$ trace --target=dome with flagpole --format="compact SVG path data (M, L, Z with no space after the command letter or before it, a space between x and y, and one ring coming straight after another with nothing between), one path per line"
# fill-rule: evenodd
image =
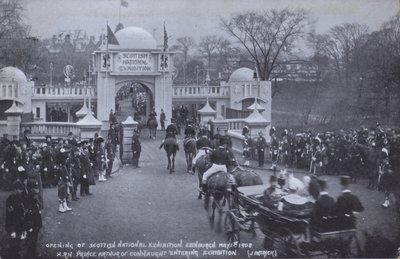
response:
M131 27L126 27L116 32L115 35L118 41L119 45L110 45L109 48L117 50L120 49L157 49L157 45L155 40L151 34L143 28L130 26Z

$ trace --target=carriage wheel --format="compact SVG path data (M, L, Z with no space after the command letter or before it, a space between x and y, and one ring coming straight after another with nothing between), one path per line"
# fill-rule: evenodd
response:
M230 246L230 249L234 251L238 251L240 240L240 227L236 220L235 219L232 213L230 213L226 215L224 225L225 229L225 233Z
M339 252L339 257L344 258L353 258L362 257L362 251L356 234L355 234L348 238L349 239L342 240L342 244L341 248Z
M272 239L273 245L273 249L277 250L277 256L280 257L300 257L303 255L302 254L296 240L290 232L286 234L278 234Z

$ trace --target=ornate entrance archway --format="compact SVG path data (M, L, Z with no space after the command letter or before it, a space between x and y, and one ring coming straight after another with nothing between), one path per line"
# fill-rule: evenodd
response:
M128 116L132 116L136 121L143 125L146 123L148 117L151 110L154 105L154 99L153 95L151 91L145 84L135 81L128 81L120 84L116 86L115 106L115 110L117 115L118 121L124 121Z
M117 103L116 98L121 88L127 89L125 85L134 83L133 91L146 96L146 118L153 106L159 115L162 108L165 112L168 121L172 114L172 81L173 53L166 51L159 47L151 34L141 28L135 27L127 27L118 31L115 35L119 43L118 45L109 44L108 48L103 45L96 51L94 52L93 69L96 74L97 94L97 117L103 124L102 131L108 130L109 126L109 114L111 109L115 110ZM136 99L135 107L143 112L143 108L139 108L141 101ZM140 91L142 85L147 91Z

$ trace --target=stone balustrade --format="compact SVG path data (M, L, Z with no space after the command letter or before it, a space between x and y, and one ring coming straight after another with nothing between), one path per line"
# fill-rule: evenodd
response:
M173 97L229 97L229 86L198 86L189 85L185 86L173 86Z
M96 97L97 95L96 87L92 86L91 88L77 87L66 87L62 86L58 87L40 86L35 86L33 90L33 96L36 97L49 97L54 96L61 97L59 96L72 97L72 96L81 97L86 96L90 94L91 97Z
M75 137L80 137L80 130L79 126L75 123L61 122L31 122L27 123L21 123L21 132L24 132L26 130L30 130L32 139L43 137L50 134L53 138L62 137L66 137L70 131L73 133Z

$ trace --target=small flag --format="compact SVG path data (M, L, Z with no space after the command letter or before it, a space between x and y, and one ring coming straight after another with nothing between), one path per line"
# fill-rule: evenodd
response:
M107 40L108 44L119 45L119 43L117 39L109 26L107 24Z
M122 0L120 1L121 5L122 6L127 8L128 6L128 2L124 0Z
M168 37L166 29L165 22L164 23L164 39L163 50L164 52L168 50Z

